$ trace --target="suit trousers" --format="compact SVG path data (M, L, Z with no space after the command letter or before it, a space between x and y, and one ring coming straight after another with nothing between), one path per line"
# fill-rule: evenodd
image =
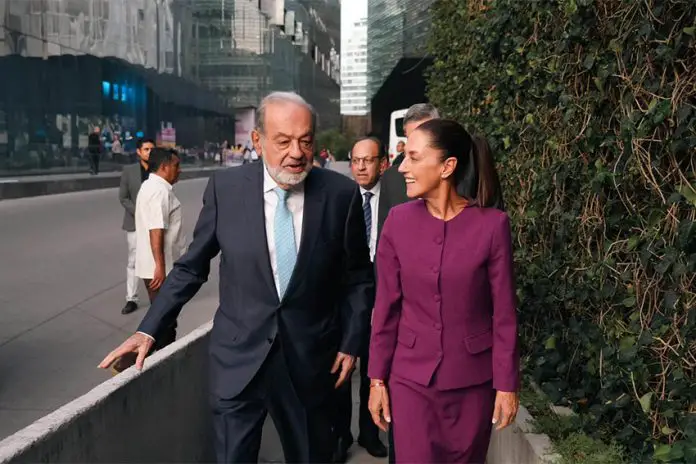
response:
M126 231L128 251L128 256L126 274L126 301L131 302L138 302L138 290L139 280L135 273L136 249L136 233L134 232Z
M367 374L368 361L367 356L360 357L359 366L360 385L359 392L359 440L375 441L379 440L379 429L374 423L368 408L369 403L370 385L370 379ZM336 416L334 420L336 435L339 437L351 437L352 403L352 383L349 381L336 391L336 401L335 408Z
M396 447L395 461L407 463L452 463L485 464L492 428L492 417L496 393L491 382L455 390L440 391L432 387L426 387L392 375L389 381L390 398L392 406L392 424L394 443Z
M90 171L95 174L99 174L100 155L99 153L95 154L90 152L89 157Z
M334 438L332 428L330 411L326 404L308 407L301 402L292 383L280 341L276 339L267 358L255 376L239 395L230 399L211 397L215 434L215 449L218 463L242 463L257 462L261 444L263 424L269 412L278 433L287 463L329 463L332 457Z

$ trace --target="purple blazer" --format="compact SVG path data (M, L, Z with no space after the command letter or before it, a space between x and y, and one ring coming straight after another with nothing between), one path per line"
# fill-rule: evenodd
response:
M373 315L368 374L370 378L386 380L392 375L441 390L457 389L492 381L496 390L510 392L519 390L519 354L517 336L516 299L509 218L505 213L495 209L467 207L458 216L446 222L431 216L423 200L416 200L392 208L381 233L377 254L377 293Z

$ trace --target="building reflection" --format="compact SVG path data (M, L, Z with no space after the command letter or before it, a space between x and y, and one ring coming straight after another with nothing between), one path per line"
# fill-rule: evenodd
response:
M322 18L308 2L271 0L67 0L0 0L0 175L28 172L85 170L88 134L99 126L105 151L102 164L106 170L132 160L137 135L157 136L161 142L183 147L189 161L199 161L224 140L235 141L235 115L246 122L243 137L248 135L249 121L261 98L272 90L296 90L317 107L321 126L338 126L338 51L331 48L330 35L315 28ZM336 6L330 13L338 15L338 0L325 1ZM112 150L115 139L122 148Z

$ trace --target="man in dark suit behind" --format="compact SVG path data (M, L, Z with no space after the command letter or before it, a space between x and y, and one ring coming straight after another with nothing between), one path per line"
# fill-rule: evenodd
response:
M126 233L128 248L127 274L126 285L127 290L126 297L126 303L120 313L129 314L138 309L138 297L137 293L139 280L135 273L136 247L135 220L135 206L138 193L142 183L149 177L148 162L150 153L155 145L154 140L145 138L137 140L136 151L139 160L137 164L124 167L121 175L119 191L119 200L124 209L122 228Z
M378 210L378 230L381 234L382 227L391 208L399 204L409 201L406 192L404 177L397 171L404 158L404 154L402 151L394 160L391 167L386 170L383 175L381 181L381 191ZM429 120L439 118L440 116L438 111L433 105L426 103L411 106L404 117L404 130L406 137L421 124Z
M136 333L104 359L100 367L105 368L126 352L138 352L137 368L141 368L158 329L176 318L183 305L191 299L208 277L210 262L221 251L220 278L220 308L216 314L210 340L211 398L216 434L217 462L257 462L264 419L269 412L282 440L286 462L330 462L333 446L330 400L334 389L348 379L369 326L369 314L374 301L374 278L366 237L361 198L357 185L342 174L323 169L312 169L315 117L312 107L294 93L277 92L266 97L260 106L252 142L264 161L218 172L212 176L204 195L204 203L188 252L176 263Z
M405 155L402 151L394 160L392 164L383 174L381 180L381 190L379 199L378 214L378 239L390 209L395 206L410 201L406 194L406 187L403 175L398 171L399 167L403 161ZM421 124L432 119L436 119L440 117L438 110L433 105L426 103L422 103L411 106L404 117L404 130L406 137ZM389 462L394 464L396 451L393 444L393 438L390 430L388 435L389 447Z

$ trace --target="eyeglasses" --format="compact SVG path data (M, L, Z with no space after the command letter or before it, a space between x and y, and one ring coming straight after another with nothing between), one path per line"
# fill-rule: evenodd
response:
M368 157L360 158L352 157L351 159L351 163L360 166L362 163L366 166L371 166L375 164L379 159L378 157Z

